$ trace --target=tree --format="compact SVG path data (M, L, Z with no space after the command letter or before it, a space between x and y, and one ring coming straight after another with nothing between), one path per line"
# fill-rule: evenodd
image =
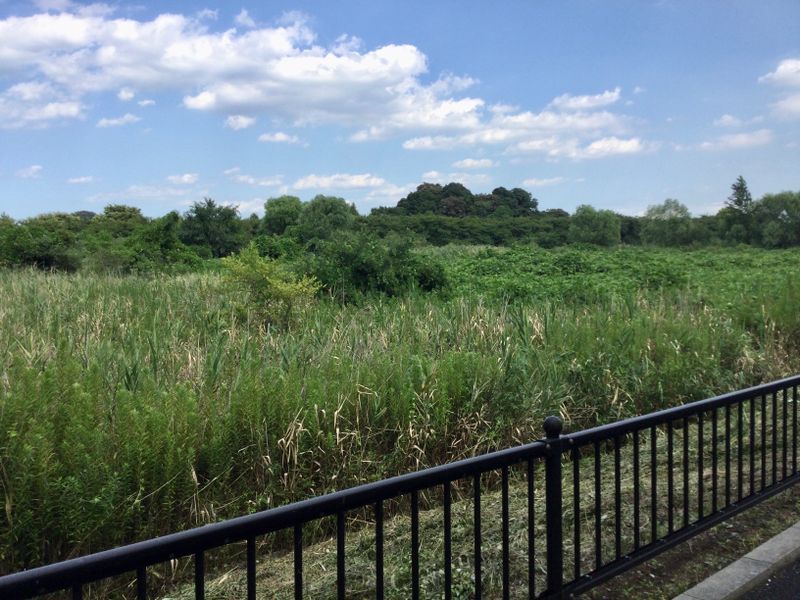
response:
M745 179L740 175L731 187L732 191L726 202L726 206L741 214L746 215L751 213L753 209L753 200L746 183Z
M668 198L663 203L649 206L644 216L641 235L644 243L663 246L675 246L691 244L693 238L691 216L688 208L677 200Z
M612 246L620 243L621 238L620 219L615 213L609 210L598 210L588 205L581 205L576 209L575 214L570 218L569 234L571 242L595 244L602 246Z
M318 195L305 204L298 220L297 229L299 240L304 243L310 243L320 240L326 240L335 232L352 228L355 224L358 214L354 206L342 198L330 196Z
M236 207L217 205L211 198L206 198L201 202L195 202L186 214L180 228L180 238L184 243L206 249L210 256L217 258L226 256L238 250L243 244L243 229Z
M275 235L283 235L289 227L296 226L303 210L303 205L299 197L287 195L268 199L265 204L265 211L263 219L263 228L265 233Z

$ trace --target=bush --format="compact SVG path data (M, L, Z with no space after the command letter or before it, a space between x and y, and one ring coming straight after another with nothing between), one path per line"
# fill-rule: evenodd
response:
M319 288L318 282L312 277L304 277L298 278L277 261L260 255L256 245L251 243L237 255L223 258L222 262L225 272L226 280L241 289L246 294L240 308L253 310L266 326L274 323L284 326L288 326L297 310L310 304Z

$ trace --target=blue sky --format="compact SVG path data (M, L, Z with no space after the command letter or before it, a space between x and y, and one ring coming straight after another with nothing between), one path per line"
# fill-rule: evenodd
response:
M378 205L390 206L422 182L460 181L477 193L499 186L528 188L544 207L572 210L581 203L635 215L668 197L680 199L695 214L716 212L741 173L755 196L800 187L800 2L787 1L506 1L493 3L437 0L243 3L177 2L86 4L66 0L0 1L0 211L19 219L49 211L101 210L110 203L133 204L152 217L187 207L206 196L238 206L243 215L261 211L264 199L286 193L309 199L319 193L345 196L363 213Z

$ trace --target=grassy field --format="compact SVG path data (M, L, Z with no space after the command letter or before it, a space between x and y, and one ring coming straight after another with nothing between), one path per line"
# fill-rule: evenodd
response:
M453 285L447 295L374 300L346 307L323 299L287 331L268 330L233 308L233 294L215 274L154 278L56 275L33 272L0 272L0 482L5 510L0 513L0 573L114 546L540 437L543 416L559 412L573 430L800 372L800 288L794 278L800 270L800 251L715 250L711 251L479 249L445 247L426 251L444 259Z

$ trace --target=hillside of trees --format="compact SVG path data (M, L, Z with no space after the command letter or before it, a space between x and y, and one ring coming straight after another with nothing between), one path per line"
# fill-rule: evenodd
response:
M389 292L410 282L436 288L438 273L435 265L423 265L410 250L415 245L444 245L450 243L496 245L531 243L548 248L577 243L611 247L620 244L677 247L748 244L768 248L782 248L800 245L800 192L782 192L753 199L742 176L733 185L725 206L716 215L693 217L684 204L672 198L648 208L642 217L627 216L581 204L572 215L560 209L540 210L538 200L522 189L498 187L488 194L474 194L460 183L438 184L423 183L393 207L375 209L365 217L343 198L320 195L305 203L293 195L266 199L264 217L240 215L236 207L223 206L208 198L193 204L184 214L173 212L159 218L146 218L137 207L110 204L99 214L86 211L46 214L18 221L0 214L0 266L115 273L198 270L212 264L208 259L230 256L253 242L262 256L282 259L304 273L312 273L323 283L361 279L360 289Z

